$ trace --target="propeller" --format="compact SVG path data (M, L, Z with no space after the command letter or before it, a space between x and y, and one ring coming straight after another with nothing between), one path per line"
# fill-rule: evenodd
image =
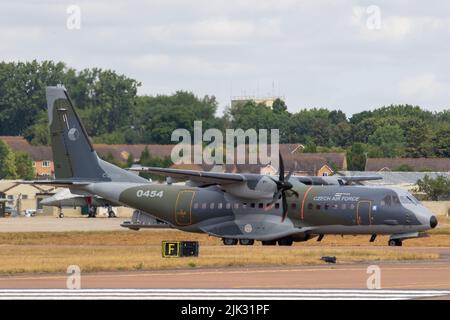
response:
M279 155L279 176L278 180L271 178L275 183L277 187L277 190L274 195L271 205L272 205L280 199L281 196L282 200L283 212L282 219L282 223L287 216L288 210L288 205L286 196L286 192L289 191L298 197L298 193L294 190L292 190L293 186L289 181L290 178L294 172L294 168L291 168L287 176L284 176L284 164L283 159L280 152Z

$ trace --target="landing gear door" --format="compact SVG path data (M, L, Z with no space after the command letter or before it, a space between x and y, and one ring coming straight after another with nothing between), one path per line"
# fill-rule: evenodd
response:
M195 192L190 190L184 190L180 191L177 197L175 208L175 221L177 225L182 226L186 226L192 224L192 204Z

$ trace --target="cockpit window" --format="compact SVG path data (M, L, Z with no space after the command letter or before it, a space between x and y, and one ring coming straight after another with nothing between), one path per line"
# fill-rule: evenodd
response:
M405 197L407 198L407 199L413 203L417 205L419 204L419 202L414 196L410 195L409 195Z
M400 200L399 200L398 196L395 195L393 196L392 197L393 204L400 204Z
M403 204L414 204L414 203L409 197L405 196L400 196L400 202Z

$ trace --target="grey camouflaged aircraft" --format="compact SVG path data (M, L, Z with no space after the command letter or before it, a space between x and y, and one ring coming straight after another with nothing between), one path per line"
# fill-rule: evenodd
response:
M437 218L410 194L402 190L384 187L346 186L349 178L341 177L341 183L326 186L301 183L304 178L292 176L292 170L285 177L283 161L280 155L280 177L252 174L223 173L157 168L140 168L136 170L149 172L189 182L183 185L152 183L134 173L122 169L100 159L94 149L65 89L61 87L48 87L46 92L56 179L42 183L65 186L78 194L92 194L114 202L146 212L180 230L190 232L203 233L222 238L225 245L252 245L256 239L264 245L291 245L295 241L306 241L318 236L318 242L327 234L351 235L362 234L371 235L370 242L379 234L390 235L389 246L402 246L402 240L420 236L422 232L437 226Z

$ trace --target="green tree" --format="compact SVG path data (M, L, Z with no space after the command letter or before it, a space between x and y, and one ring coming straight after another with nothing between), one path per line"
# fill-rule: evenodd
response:
M126 164L123 162L115 158L111 152L108 152L107 154L103 156L101 154L100 157L101 159L117 166L121 168L126 168Z
M127 168L131 168L129 167L133 166L134 162L134 157L132 153L130 153L127 159L127 164L126 162Z
M412 157L416 158L421 157L427 157L431 155L432 145L431 141L432 135L431 130L429 126L425 121L414 119L410 119L406 124L405 134L406 146L405 151L407 157Z
M424 178L417 181L418 191L423 192L427 195L428 199L436 201L442 198L446 198L450 197L450 179L440 175L435 178L431 178L427 175L425 175Z
M35 177L35 173L32 164L32 160L31 156L27 153L23 152L15 152L15 165L17 170L17 174L18 178L26 180L30 180L34 178Z
M432 144L433 154L438 157L450 157L450 124L446 124L437 129L436 133L433 137L432 140Z
M287 107L285 101L278 98L274 101L272 108L275 113L282 113L287 111Z
M396 157L404 155L404 139L403 130L397 125L385 125L381 127L378 127L375 131L369 138L369 144L376 146L381 149L384 157Z
M142 153L141 152L140 160L140 164L141 166L152 167L159 167L166 168L171 166L172 162L170 158L168 157L163 158L163 159L156 157L151 156L147 146L146 146ZM160 180L160 181L166 179L162 176L147 173L141 172L139 175L147 179Z
M311 140L307 142L304 149L303 150L304 153L316 153L317 151L317 145Z
M4 142L0 140L0 179L17 179L17 171L15 161L15 156L14 154L8 145Z
M347 154L347 161L349 170L364 171L367 158L366 156L366 152L363 144L359 143L354 143L351 147Z

